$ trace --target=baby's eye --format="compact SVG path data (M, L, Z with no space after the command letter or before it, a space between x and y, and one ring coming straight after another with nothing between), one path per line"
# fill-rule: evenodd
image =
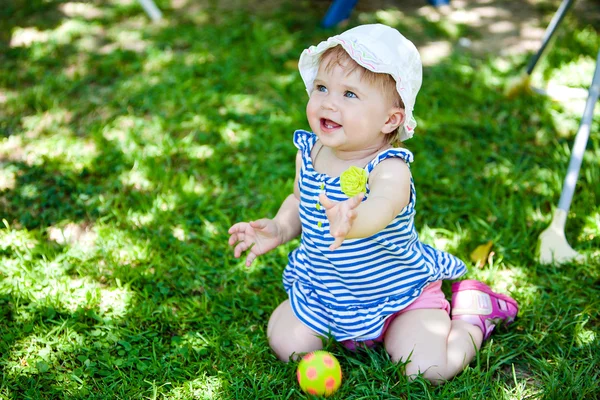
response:
M346 91L344 95L346 96L344 97L353 98L358 98L356 94L350 91Z
M327 92L327 88L323 85L316 85L317 92L318 91L323 92Z

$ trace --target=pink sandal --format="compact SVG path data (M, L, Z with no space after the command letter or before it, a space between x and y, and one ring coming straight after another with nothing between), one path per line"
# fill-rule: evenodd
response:
M453 283L452 288L452 320L462 320L479 327L482 329L485 340L490 336L496 325L502 323L509 324L513 322L518 312L518 306L516 301L509 296L493 292L491 288L481 282L474 280L464 280Z

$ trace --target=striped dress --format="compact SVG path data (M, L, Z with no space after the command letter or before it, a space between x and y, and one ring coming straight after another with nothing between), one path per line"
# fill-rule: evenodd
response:
M427 284L443 279L454 279L466 273L466 266L461 260L452 255L420 242L414 226L416 192L411 178L411 193L409 203L385 229L369 237L344 240L342 246L332 252L328 248L333 242L324 208L319 205L318 196L322 190L334 201L343 201L349 199L341 190L339 177L332 177L315 171L312 164L311 151L318 138L313 133L300 130L294 133L294 143L302 153L302 163L299 180L300 198L299 214L302 226L301 245L289 254L289 261L283 273L283 283L295 315L306 325L322 336L333 336L338 342L351 339L361 341L375 339L381 334L386 318L410 305L421 293ZM380 162L391 157L402 158L408 165L413 159L412 153L405 149L392 148L382 151L363 168L370 174ZM369 188L367 183L367 192L364 201L368 201Z

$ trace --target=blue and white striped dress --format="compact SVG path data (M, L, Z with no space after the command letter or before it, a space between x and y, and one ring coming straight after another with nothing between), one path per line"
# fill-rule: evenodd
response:
M294 133L294 142L302 154L302 163L299 180L299 187L301 196L299 212L302 228L301 245L289 254L289 261L283 273L283 283L295 315L311 329L324 336L332 335L338 342L350 339L361 341L374 339L380 336L386 318L410 305L421 293L427 284L443 279L454 279L466 273L466 266L461 260L450 254L436 249L419 241L414 225L415 203L415 189L411 178L411 194L409 203L385 229L369 237L343 240L342 246L332 252L328 248L333 242L324 208L319 205L318 196L322 190L334 201L343 201L349 199L341 190L339 177L333 177L314 171L310 152L317 140L316 134L300 130ZM412 153L405 149L392 148L383 151L365 166L366 173L371 173L376 165L390 157L402 158L408 165L413 159ZM367 183L367 192L364 201L368 201L370 191Z

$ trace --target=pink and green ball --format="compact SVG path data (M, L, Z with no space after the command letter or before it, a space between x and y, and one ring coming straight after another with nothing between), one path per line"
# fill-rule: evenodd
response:
M327 396L333 393L340 387L342 379L342 374L340 365L337 359L330 353L326 351L319 350L308 354L302 358L298 366L297 373L297 378L301 388L304 392L314 395L323 395Z

